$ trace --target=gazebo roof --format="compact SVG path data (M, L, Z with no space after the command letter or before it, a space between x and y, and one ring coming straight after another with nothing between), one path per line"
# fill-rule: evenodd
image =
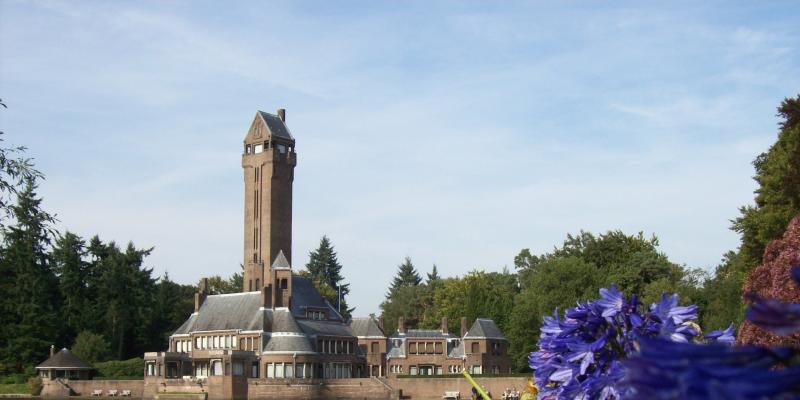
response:
M80 359L65 348L64 348L37 366L36 369L60 369L83 370L91 370L95 368Z

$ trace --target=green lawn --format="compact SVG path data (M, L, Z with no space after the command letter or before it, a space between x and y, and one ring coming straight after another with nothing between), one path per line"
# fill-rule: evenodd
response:
M18 384L0 384L0 394L29 394L30 390L27 385L27 384L22 383Z

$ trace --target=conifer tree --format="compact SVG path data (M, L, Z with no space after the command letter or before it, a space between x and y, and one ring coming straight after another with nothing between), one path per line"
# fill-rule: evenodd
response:
M41 200L35 192L36 186L33 179L28 179L22 191L18 193L16 205L10 207L13 223L3 229L3 246L0 256L0 290L3 294L0 313L0 361L7 372L21 372L24 367L40 361L46 357L49 346L53 344L59 333L58 314L59 300L57 279L51 267L47 248L51 242L51 225L55 219L41 209Z
M416 270L409 256L407 256L402 264L398 266L398 271L392 282L387 298L388 299L402 287L413 286L418 286L422 280L419 274Z
M90 308L92 298L89 291L90 265L85 259L87 253L84 240L70 232L66 232L57 239L51 254L54 271L58 277L62 305L60 313L64 329L62 342L72 344L79 332L88 329L86 310Z
M345 298L349 293L349 284L343 283L344 278L341 274L342 266L339 262L334 247L328 237L325 234L321 239L318 248L309 253L309 262L305 265L310 277L317 287L321 294L335 307L339 308L343 317L348 318L354 309L349 309Z

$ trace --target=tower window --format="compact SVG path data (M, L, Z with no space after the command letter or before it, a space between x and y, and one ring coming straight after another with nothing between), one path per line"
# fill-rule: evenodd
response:
M282 153L286 153L286 146L282 144L277 144L277 148L279 153L284 154Z
M248 284L249 288L248 291L253 291L253 284L252 280L249 280L249 286Z
M256 287L259 292L261 290L260 283L260 279L256 279Z
M245 153L247 154L251 154L251 147L250 145L246 145L245 148Z
M254 145L254 151L252 151L256 154L261 153L263 150L263 144L258 144Z

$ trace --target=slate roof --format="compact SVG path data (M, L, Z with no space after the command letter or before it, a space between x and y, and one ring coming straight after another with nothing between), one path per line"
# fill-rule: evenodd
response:
M387 350L387 358L396 358L405 356L405 352L404 341L400 341L400 345L395 347L395 340L389 340Z
M270 318L272 332L295 333L302 334L303 332L294 318L289 311L283 310L270 310L268 314Z
M363 317L361 318L353 318L350 324L350 328L354 335L358 337L385 337L385 334L378 325L378 323L371 317Z
M75 355L65 348L64 348L37 366L36 369L61 369L84 370L91 370L95 368L80 359Z
M282 250L280 250L278 255L276 257L272 265L272 269L291 269L291 267L289 263Z
M297 321L298 323L305 334L309 336L339 336L344 337L351 336L355 336L349 326L337 321L331 321L309 320L302 319Z
M478 338L501 339L505 340L506 339L503 334L494 322L494 320L478 318L466 334L464 338L471 338L473 339Z
M258 111L259 116L260 116L269 130L272 136L286 139L294 141L294 139L290 133L284 122L278 116L262 111Z
M260 292L241 293L207 296L198 312L191 315L173 334L186 334L197 331L227 330L231 329L250 330L262 330L266 310L260 310Z
M462 340L447 340L448 349L447 350L449 358L461 358L465 354L464 349L464 344ZM459 345L453 345L457 343Z
M306 337L302 335L292 335L288 336L280 335L278 336L272 335L262 350L267 353L272 352L295 352L299 353L308 352L314 352L314 350Z
M293 314L298 317L305 317L307 308L328 309L329 318L333 320L342 321L341 317L332 305L329 304L318 292L309 278L297 275L292 275L292 296L291 309Z

